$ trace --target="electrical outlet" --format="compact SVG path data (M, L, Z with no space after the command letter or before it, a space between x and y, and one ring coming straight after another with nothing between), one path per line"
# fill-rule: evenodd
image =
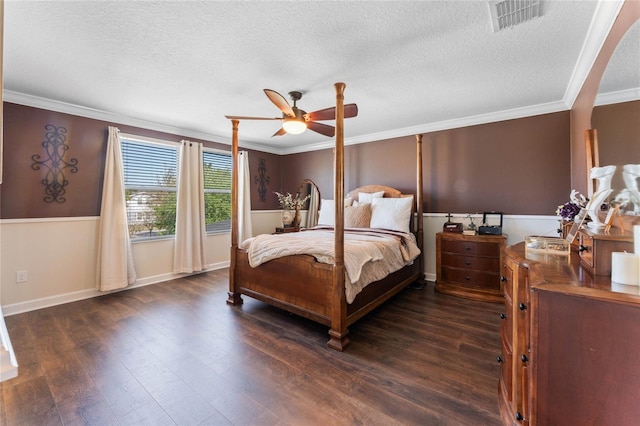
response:
M23 283L28 281L27 271L25 270L21 271L16 271L16 282L19 283Z

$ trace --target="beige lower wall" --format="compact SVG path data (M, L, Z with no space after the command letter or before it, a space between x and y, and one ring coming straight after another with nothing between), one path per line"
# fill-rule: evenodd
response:
M5 315L9 315L95 296L102 294L96 290L96 264L98 217L8 220L0 220L0 304ZM146 285L178 277L172 273L173 240L168 239L136 243L133 244L135 265L138 279L134 286ZM508 236L508 244L513 244L524 239L525 235L542 235L555 236L558 223L554 216L504 216L504 229ZM435 281L435 234L441 230L446 218L443 214L425 214L424 218L425 268L427 280ZM208 235L207 269L216 269L228 266L230 241L230 234ZM254 211L251 216L254 235L274 232L275 227L281 226L280 211ZM24 283L16 283L16 271L27 271L28 281ZM457 219L454 214L454 220L468 222L461 214Z

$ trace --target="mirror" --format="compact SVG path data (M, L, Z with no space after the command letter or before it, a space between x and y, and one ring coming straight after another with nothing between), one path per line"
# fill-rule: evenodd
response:
M633 198L637 193L639 175L631 173L638 170L634 167L623 167L627 165L640 165L640 101L637 96L640 89L640 21L636 21L623 36L611 57L600 83L598 96L592 114L591 125L597 132L597 156L594 160L594 166L616 166L616 171L611 182L612 191L608 201L617 200L622 203L621 210L627 214L640 214L640 206L633 202Z
M298 190L301 197L306 197L308 194L310 197L307 203L307 214L304 223L304 228L310 228L317 225L319 211L320 193L316 184L311 179L304 179Z

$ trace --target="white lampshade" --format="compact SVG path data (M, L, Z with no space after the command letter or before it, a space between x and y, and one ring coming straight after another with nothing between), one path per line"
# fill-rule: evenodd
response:
M305 131L307 127L305 122L295 118L284 119L283 127L286 132L290 134L300 134Z

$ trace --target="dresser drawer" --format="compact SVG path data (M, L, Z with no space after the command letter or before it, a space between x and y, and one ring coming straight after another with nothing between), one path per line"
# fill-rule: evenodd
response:
M493 271L498 271L500 268L500 257L489 257L467 256L453 253L443 252L441 260L442 262L442 266L446 266L470 270Z
M482 242L458 240L447 240L446 238L441 241L441 249L443 253L445 252L454 253L472 256L478 256L493 257L500 258L500 247L499 243Z
M499 276L497 273L467 270L442 266L442 280L460 284L466 287L476 288L496 291L500 291L500 283Z

